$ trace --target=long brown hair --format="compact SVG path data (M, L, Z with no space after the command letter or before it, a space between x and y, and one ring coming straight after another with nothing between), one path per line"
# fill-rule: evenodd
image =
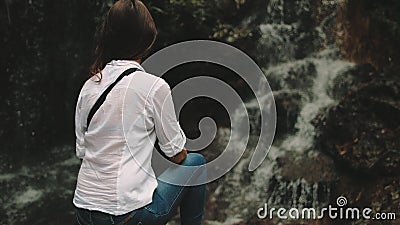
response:
M156 27L153 19L150 13L144 4L139 0L117 0L108 12L105 18L99 34L94 56L94 61L90 68L91 76L97 76L100 83L102 76L101 71L103 70L107 63L113 60L142 60L149 52L156 39L157 33Z

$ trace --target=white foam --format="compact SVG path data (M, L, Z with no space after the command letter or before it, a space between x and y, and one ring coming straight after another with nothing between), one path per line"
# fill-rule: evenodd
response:
M9 181L15 178L16 176L15 174L11 174L7 173L9 174L1 174L0 177L0 181Z
M25 206L25 205L39 200L43 195L43 191L34 189L32 187L28 187L28 189L22 192L16 194L15 198L14 203L17 207L17 208L21 208Z

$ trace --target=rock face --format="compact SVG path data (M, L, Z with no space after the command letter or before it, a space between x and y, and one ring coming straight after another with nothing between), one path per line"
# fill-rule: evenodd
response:
M53 224L58 225L67 224L71 225L75 223L74 208L72 204L72 194L76 184L76 175L79 170L80 161L71 153L74 151L73 147L67 146L55 148L51 151L51 158L48 158L48 162L39 164L26 165L12 173L2 173L0 176L0 188L2 191L2 195L0 199L0 213L1 219L0 224L18 224L22 225L37 224Z
M358 63L369 63L380 69L396 71L398 72L400 68L400 45L398 41L400 37L400 17L398 13L400 6L400 2L395 0L380 1L368 0L347 0L342 2L340 9L338 27L340 28L339 37L340 45L345 57Z
M297 92L287 92L283 91L274 94L275 101L277 113L277 122L276 133L275 138L281 138L285 135L292 134L296 131L295 125L297 120L297 117L300 111L302 102L301 101L301 94Z
M374 211L398 212L400 208L399 185L400 165L400 80L398 75L400 67L398 40L399 36L400 18L397 13L400 8L399 1L388 1L382 2L374 1L346 0L341 3L338 22L339 32L339 43L344 57L361 64L337 77L330 94L339 101L334 108L329 109L327 113L322 113L314 120L317 130L316 146L322 151L330 155L335 161L339 168L337 171L341 181L333 190L333 195L339 196L344 195L351 199L350 204L363 206L367 205L374 207Z
M316 147L331 156L339 169L337 171L340 182L332 189L332 196L345 196L350 200L350 204L362 207L366 205L374 208L374 212L398 212L400 205L399 189L400 165L400 83L398 77L378 72L369 65L359 65L336 79L337 83L332 89L332 93L336 93L336 97L340 99L339 103L325 114L320 114L318 118L314 121L317 129Z
M346 85L349 92L344 95L337 106L333 108L325 115L320 118L317 123L319 128L318 143L321 150L333 156L338 162L343 164L350 168L355 172L372 175L400 175L400 84L394 76L392 80L388 80L386 76L377 72L370 67L363 65L354 70L352 82L348 82ZM344 88L336 86L336 91ZM343 82L338 83L343 85Z

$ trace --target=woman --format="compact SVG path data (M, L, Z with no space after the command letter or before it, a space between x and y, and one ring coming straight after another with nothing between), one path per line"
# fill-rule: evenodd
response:
M169 184L156 179L151 164L152 153L155 140L158 139L160 149L172 162L186 166L197 166L205 164L204 156L192 153L188 154L184 147L186 138L177 121L173 105L170 88L164 80L145 72L140 64L154 43L157 32L154 22L148 10L140 0L119 0L110 9L104 22L95 54L95 61L91 67L92 77L84 85L79 96L76 109L76 154L82 160L73 201L77 209L77 219L80 225L127 224L166 224L179 205L182 224L191 225L201 224L205 199L205 186L201 185L190 187L186 187ZM178 169L165 171L161 176L181 176Z

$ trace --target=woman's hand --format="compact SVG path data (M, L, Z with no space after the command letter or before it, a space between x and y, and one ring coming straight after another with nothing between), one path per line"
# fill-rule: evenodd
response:
M182 148L184 149L179 153L176 155L172 157L170 157L170 160L175 163L177 164L181 164L185 159L187 155L187 152L186 148Z

